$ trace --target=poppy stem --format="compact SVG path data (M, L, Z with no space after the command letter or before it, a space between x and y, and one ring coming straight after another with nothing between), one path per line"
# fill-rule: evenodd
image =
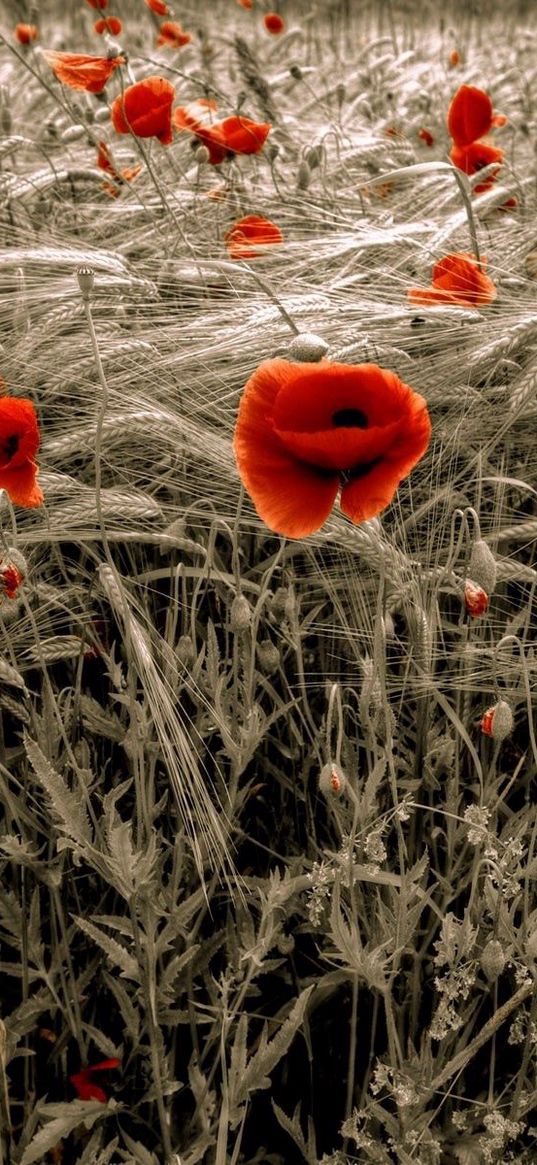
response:
M270 283L262 277L249 266L246 264L237 265L235 267L250 275L262 290L266 293L277 308L294 335L300 335L300 329L295 323L292 318L284 307Z
M479 270L482 270L481 260L479 246L477 236L476 223L468 190L468 185L461 173L456 167L453 167L453 173L456 181L459 188L466 212L470 237L472 245L473 252L475 256Z

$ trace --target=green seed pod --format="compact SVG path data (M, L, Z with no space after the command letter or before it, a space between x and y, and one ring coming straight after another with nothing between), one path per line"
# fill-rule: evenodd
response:
M480 965L489 982L494 982L503 973L507 959L502 945L498 939L491 939L485 945L481 953L480 961Z

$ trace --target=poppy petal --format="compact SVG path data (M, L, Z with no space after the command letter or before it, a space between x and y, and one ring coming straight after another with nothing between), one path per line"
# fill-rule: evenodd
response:
M51 50L43 50L43 56L60 82L72 88L97 94L101 93L116 68L125 62L123 57L107 58L76 54L58 52Z
M29 460L14 468L10 467L0 469L0 489L5 489L14 503L27 508L34 508L42 504L44 496L36 480L38 468L33 460Z
M455 94L449 107L447 118L448 131L456 146L467 146L488 133L492 125L493 113L492 101L486 92L472 86L462 85Z
M271 129L270 123L257 123L247 117L231 116L220 122L220 130L227 146L233 152L243 154L255 154L260 152Z
M172 133L171 110L175 95L175 88L167 79L157 76L151 76L130 86L113 101L111 108L111 115L114 128L120 134L132 133L136 136L143 138L155 136L164 145L170 144L173 137Z

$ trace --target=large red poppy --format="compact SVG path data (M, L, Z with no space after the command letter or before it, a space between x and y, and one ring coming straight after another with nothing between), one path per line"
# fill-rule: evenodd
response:
M265 247L283 242L283 235L277 226L262 216L254 215L248 215L237 221L223 237L230 257L236 260L254 258L260 254L259 247Z
M216 107L214 103L202 99L187 106L177 108L174 113L174 119L177 130L189 130L208 150L210 164L217 165L234 154L256 154L261 151L271 128L270 123L257 123L249 118L235 115L218 122L210 122L210 114Z
M488 94L482 90L473 86L462 85L455 94L449 107L447 118L448 131L456 147L466 146L487 134L491 129L493 122L493 109L492 102Z
M468 175L473 175L493 163L497 163L499 168L503 161L504 151L480 141L476 141L461 147L454 145L451 150L450 157L454 165ZM477 193L485 192L492 187L498 176L497 172L493 172L481 183L476 185L474 189Z
M4 489L14 503L29 508L38 507L44 500L43 494L36 481L38 469L34 459L40 444L39 430L34 406L30 400L6 396L0 398L0 489Z
M378 514L391 502L399 484L426 452L432 431L425 400L391 372L370 364L355 366L331 363L293 363L277 358L261 364L246 385L240 405L234 439L234 450L240 476L263 521L274 531L296 539L315 532L327 518L341 489L341 510L355 522L361 522Z
M119 1067L120 1061L116 1058L110 1058L80 1071L81 1072L71 1075L69 1078L76 1091L79 1098L83 1100L97 1100L103 1103L107 1102L108 1097L102 1088L94 1082L92 1078L94 1073L116 1068Z
M179 48L189 44L192 40L192 35L183 31L179 23L172 21L164 21L160 27L157 42L157 47L162 46L174 48Z
M43 50L43 56L60 82L78 90L83 90L96 94L101 93L113 72L120 65L124 63L123 57L107 58L78 54L58 52L51 50Z
M481 268L475 256L469 253L454 253L444 257L433 266L432 288L412 289L406 293L411 302L421 305L432 305L440 303L459 304L468 307L481 306L493 302L498 294L494 282L485 273L487 259L481 258Z
M170 144L173 139L171 117L171 111L175 95L174 86L167 79L157 76L150 76L130 86L113 101L111 108L111 116L115 130L121 134L131 133L141 138L155 137L164 145Z

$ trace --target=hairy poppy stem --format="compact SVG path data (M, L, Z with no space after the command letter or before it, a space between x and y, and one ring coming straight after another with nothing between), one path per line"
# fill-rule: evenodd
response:
M472 245L472 249L478 264L479 270L482 270L481 260L479 246L477 236L476 224L471 202L468 192L468 186L460 171L455 167L453 167L453 173L461 194L467 215L469 232Z
M255 272L252 268L245 264L241 264L239 269L250 275L258 285L269 297L278 309L294 335L300 335L300 330L284 307L270 283Z

